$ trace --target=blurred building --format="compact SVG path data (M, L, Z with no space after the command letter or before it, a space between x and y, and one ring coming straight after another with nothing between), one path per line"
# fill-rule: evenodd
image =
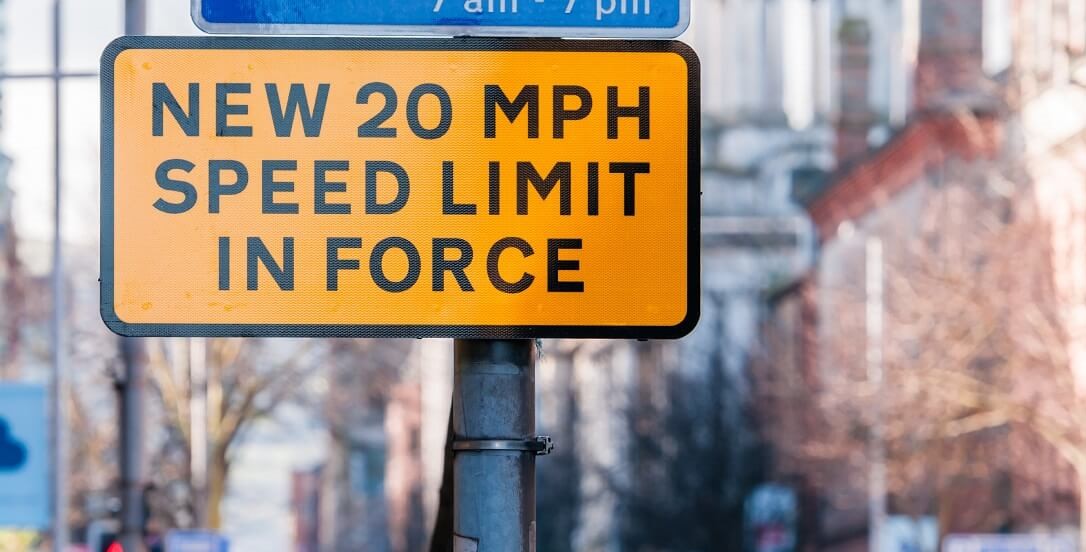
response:
M557 453L539 462L539 548L547 551L741 550L743 546L743 504L754 486L764 478L764 466L751 414L749 358L757 347L764 295L797 279L809 265L813 233L806 214L793 197L793 188L819 178L834 167L833 107L837 92L832 75L838 3L827 1L704 0L695 2L691 29L686 37L702 60L702 292L700 324L691 336L674 343L558 340L546 343L539 371L541 431L557 436Z
M538 462L538 547L546 551L739 550L743 546L744 505L751 490L767 476L754 423L748 367L757 345L765 295L798 279L809 264L815 233L806 213L794 199L793 188L815 185L833 169L838 89L834 75L841 2L829 0L696 0L687 38L702 59L703 242L701 320L695 333L673 344L614 341L550 340L544 343L537 376L540 433L555 436L557 451ZM374 375L372 366L337 366L328 412L350 412L347 419L332 424L333 453L325 470L321 550L417 550L415 534L428 535L436 510L451 383L449 343L425 340L389 357L390 364L404 367L402 375ZM899 110L903 100L887 90L876 95L881 105ZM886 56L872 61L882 73L897 75L897 66ZM338 354L337 358L373 358Z
M921 232L928 190L995 168L1015 133L1042 133L1032 146L1048 152L1086 128L1086 96L1075 80L1079 54L1086 48L1086 0L695 0L691 29L686 37L702 59L702 316L697 330L684 340L666 343L554 340L545 342L537 376L540 432L556 437L557 451L539 461L538 549L550 551L753 550L759 541L796 542L799 549L856 550L867 547L867 468L863 441L829 471L817 470L790 452L825 433L826 406L815 398L850 367L864 370L863 326L851 327L846 313L863 312L865 236L881 235L889 261ZM332 426L333 453L322 477L321 550L415 550L424 543L435 516L451 384L449 342L425 341L388 351L382 366L338 366L327 411L349 413ZM1016 518L955 519L929 507L938 502L997 503L1014 477L988 474L967 479L953 497L904 492L891 503L891 513L940 514L938 529L999 530ZM1081 175L1072 171L1050 181L1049 210L1086 206ZM1086 240L1063 243L1063 273L1086 273ZM789 498L760 517L745 512L765 488ZM860 303L833 303L830 286L860 292ZM983 438L967 444L994 455L1001 441ZM1038 456L1036 471L1048 471L1059 460L1046 452ZM1004 117L1008 96L1022 101L1013 108L1010 131ZM1086 226L1086 216L1051 215L1053 219ZM1057 504L1048 520L1066 520L1066 509ZM801 396L773 392L783 384L801 390ZM986 210L1002 201L995 183ZM1049 171L1067 171L1066 161L1056 161ZM844 343L844 353L825 344ZM336 358L375 358L370 354Z
M1086 178L1086 95L1080 73L1086 59L1086 2L1079 0L1016 2L1005 0L916 0L896 2L842 2L837 28L839 89L835 172L794 190L817 228L818 250L815 265L803 279L771 296L763 336L764 358L757 363L759 423L768 442L771 479L792 483L801 493L801 548L823 550L866 550L870 524L871 473L887 471L885 501L890 515L937 516L939 533L1053 530L1078 524L1074 456L1016 414L999 417L998 394L951 412L931 398L950 393L963 406L975 388L920 378L924 368L968 370L980 382L1001 382L1009 396L1034 396L1048 408L1078 408L1070 396L1086 371L1082 343L1086 281L1086 203L1082 183ZM1040 328L1061 337L1043 345L1034 344ZM970 331L984 327L988 333L976 339Z
M753 418L748 367L757 342L765 295L798 279L810 263L814 233L806 213L794 198L794 190L815 186L834 168L835 120L840 91L835 74L843 3L830 0L697 0L688 37L702 59L703 242L701 320L694 334L676 343L554 340L544 343L538 373L540 432L556 437L557 453L539 461L539 549L551 552L580 551L741 549L743 541L743 506L751 490L767 477ZM451 377L438 369L451 363L447 342L421 342L389 362L407 367L403 375L375 377L369 367L337 366L328 412L350 412L347 419L332 425L333 454L324 472L322 550L416 550L417 534L427 534L435 515ZM904 38L887 31L875 37L886 54L868 60L879 74L901 82L904 63L887 53ZM881 110L903 120L905 98L887 84L871 96ZM876 132L890 123L857 119L854 124ZM895 28L891 9L881 26Z
M291 510L294 526L294 537L292 551L297 552L319 552L320 534L321 475L322 469L319 467L307 470L295 470L291 477Z
M378 552L413 552L426 547L437 511L452 384L451 342L444 340L407 341L399 340L332 342L334 365L330 366L331 382L325 407L330 433L329 457L321 472L318 550L325 552L351 552L359 550Z

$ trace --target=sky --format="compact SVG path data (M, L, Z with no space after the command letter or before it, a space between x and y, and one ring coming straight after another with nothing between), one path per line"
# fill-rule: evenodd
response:
M260 422L250 434L235 463L230 492L225 505L225 529L235 550L288 551L292 529L289 516L289 479L292 468L310 468L324 456L324 434L305 413L287 409L278 420ZM44 274L49 268L49 243L53 236L52 85L48 80L8 80L0 84L0 150L14 161L8 182L16 194L14 214L18 231L26 246L20 252L33 271ZM63 196L65 241L75 247L96 248L98 241L99 92L97 78L83 78L66 81L62 94ZM47 0L0 0L3 25L3 71L7 74L39 73L52 70L51 2ZM98 71L99 55L108 43L123 32L123 0L64 0L62 68L68 72ZM183 35L199 33L190 20L188 0L147 0L149 11L148 33L163 35Z

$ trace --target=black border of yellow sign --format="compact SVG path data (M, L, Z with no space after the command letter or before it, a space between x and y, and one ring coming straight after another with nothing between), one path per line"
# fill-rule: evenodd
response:
M436 39L274 37L122 37L111 43L104 51L101 62L101 315L107 326L117 334L145 337L396 337L415 338L430 337L494 339L535 338L604 338L669 339L682 337L694 329L700 316L700 65L696 54L686 45L678 41L630 40L483 39L460 38ZM114 72L116 58L127 49L355 50L611 52L668 52L677 54L686 61L688 82L687 201L687 317L675 326L629 326L529 325L525 326L451 325L195 324L128 323L119 319L114 308Z

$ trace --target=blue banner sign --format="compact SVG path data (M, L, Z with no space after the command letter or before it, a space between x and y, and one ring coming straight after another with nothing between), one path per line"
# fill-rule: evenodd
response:
M35 529L47 528L51 525L48 469L51 462L47 426L46 393L44 387L38 385L0 384L0 528Z
M275 34L415 35L472 36L673 38L682 33L689 24L690 0L192 0L192 17L197 26L208 33Z

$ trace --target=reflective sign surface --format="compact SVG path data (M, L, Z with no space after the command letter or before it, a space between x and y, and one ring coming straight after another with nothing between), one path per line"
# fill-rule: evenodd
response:
M697 320L699 227L697 62L691 50L675 42L295 39L170 39L121 38L103 56L102 315L112 330L133 335L447 336L452 337L678 337L690 331Z

